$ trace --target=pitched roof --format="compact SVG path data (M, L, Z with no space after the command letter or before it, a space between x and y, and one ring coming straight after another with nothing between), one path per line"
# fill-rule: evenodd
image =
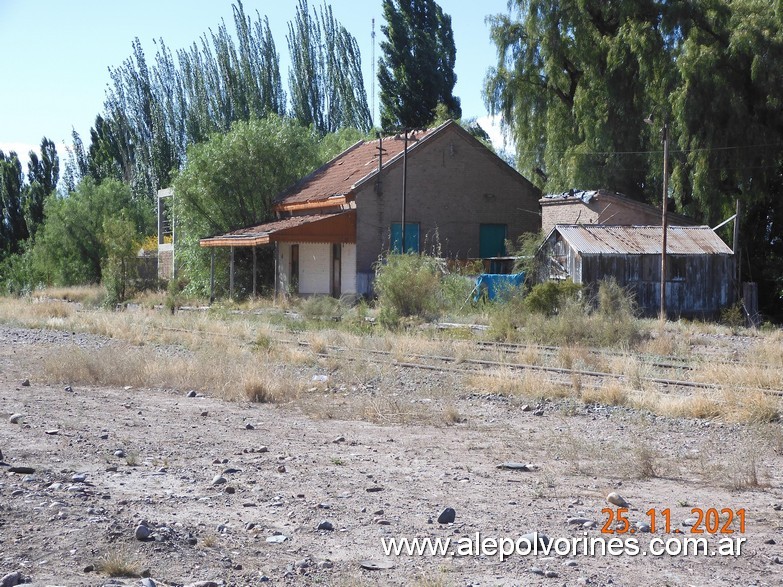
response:
M382 163L384 168L400 158L404 150L404 138L400 134L371 141L360 141L279 195L275 200L275 205L279 208L292 205L326 201L331 198L349 195L360 182L370 178L378 172L379 154L379 146L382 147ZM408 152L413 151L420 143L454 122L448 121L437 128L412 132L408 136Z
M662 235L660 226L623 226L601 225L555 225L550 235L556 231L576 250L582 254L628 254L632 255L651 254L661 254L661 240ZM684 255L695 254L724 254L731 255L732 251L709 226L669 226L667 232L667 254Z
M634 208L654 214L661 214L660 209L645 202L633 199L621 193L611 191L606 189L588 190L571 190L556 194L548 194L543 196L538 202L543 206L581 202L584 204L588 204L594 200L613 200L625 206ZM681 225L692 225L696 224L692 219L684 215L673 212L670 209L667 213L670 222L676 222Z

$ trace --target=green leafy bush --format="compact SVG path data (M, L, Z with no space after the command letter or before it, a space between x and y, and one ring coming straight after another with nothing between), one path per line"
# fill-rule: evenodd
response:
M376 269L375 289L378 295L378 302L381 309L381 323L386 318L392 319L395 315L399 318L412 316L430 320L439 314L442 306L441 283L441 273L436 259L425 255L407 254L389 254L384 261L377 264Z
M556 315L568 301L576 300L581 291L581 286L572 282L570 279L565 281L548 281L535 285L528 294L525 299L525 305L528 310L532 312L552 316Z

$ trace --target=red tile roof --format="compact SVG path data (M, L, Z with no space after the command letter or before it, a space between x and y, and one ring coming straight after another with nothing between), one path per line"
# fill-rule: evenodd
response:
M382 144L383 168L401 155L404 149L404 140L402 134L371 141L360 141L303 179L276 198L275 204L280 207L296 204L324 201L335 196L347 196L358 183L378 172L379 143ZM450 123L448 122L435 129L409 133L408 146L409 151L415 148L419 143Z

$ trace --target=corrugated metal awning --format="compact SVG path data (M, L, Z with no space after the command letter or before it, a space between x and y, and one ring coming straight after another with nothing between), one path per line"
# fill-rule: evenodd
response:
M311 214L291 217L237 230L221 235L201 239L199 243L201 247L249 247L266 245L272 242L317 242L340 243L355 243L356 237L356 214L355 210L330 214Z
M661 254L662 231L660 226L622 226L600 225L556 225L552 230L558 232L572 248L582 254L630 254L634 255L653 254ZM709 226L669 226L667 232L667 254L681 255L716 254L732 255L732 251Z

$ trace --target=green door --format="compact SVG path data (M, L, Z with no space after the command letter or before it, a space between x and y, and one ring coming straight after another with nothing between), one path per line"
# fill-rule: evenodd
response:
M505 246L507 225L503 224L480 224L480 244L479 255L481 258L500 257L507 255Z

